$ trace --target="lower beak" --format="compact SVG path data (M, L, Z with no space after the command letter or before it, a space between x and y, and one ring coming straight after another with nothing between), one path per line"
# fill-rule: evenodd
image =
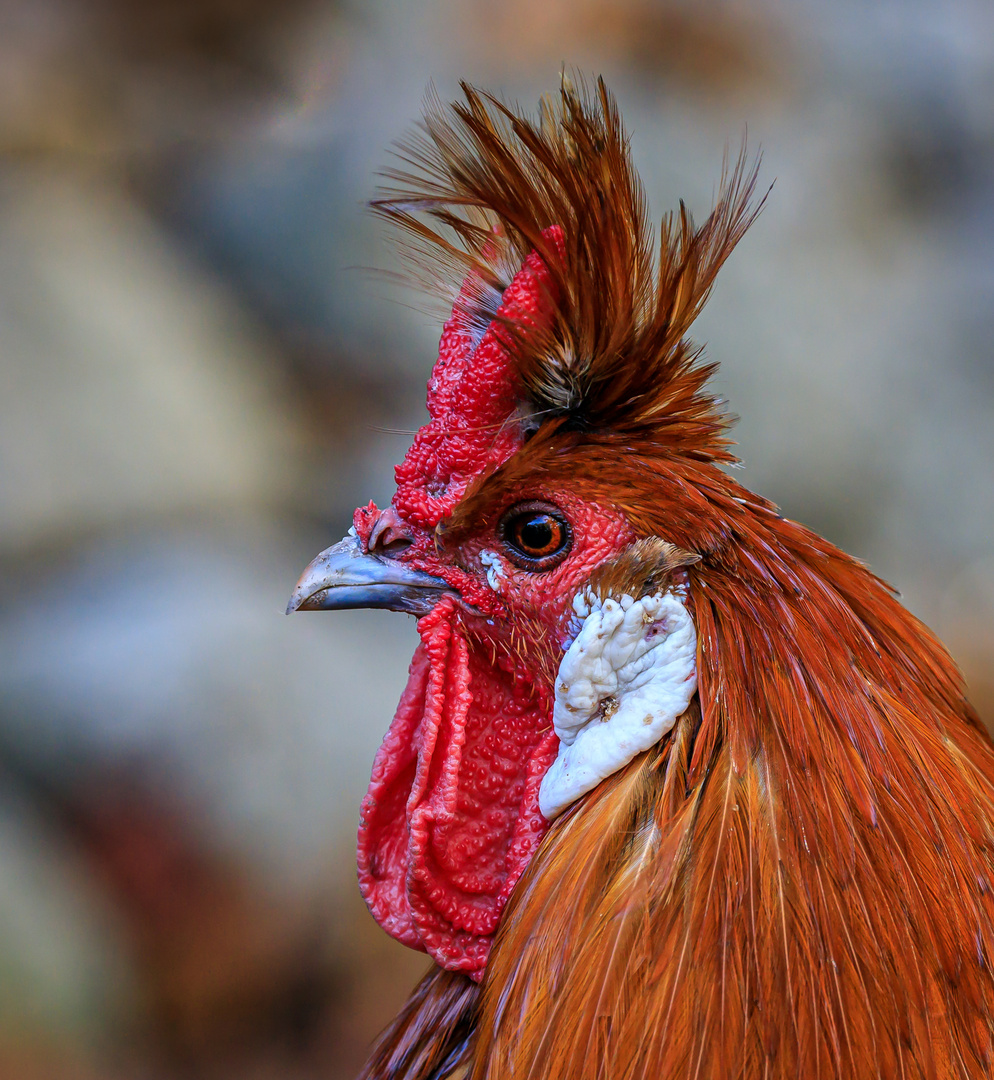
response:
M445 581L408 567L394 560L363 553L358 540L350 535L318 555L304 571L294 590L287 607L287 614L299 610L382 608L419 615L427 614L445 593L454 591Z

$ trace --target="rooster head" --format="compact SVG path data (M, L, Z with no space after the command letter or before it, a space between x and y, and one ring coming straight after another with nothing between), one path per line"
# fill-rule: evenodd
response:
M287 610L381 607L416 614L421 639L400 705L375 761L359 830L359 878L364 897L380 925L405 944L428 951L440 966L481 977L504 906L554 817L665 735L688 706L698 686L690 570L727 528L708 503L728 455L722 413L703 387L708 373L684 338L722 263L756 212L748 207L756 175L740 162L728 174L715 210L699 229L685 210L663 223L663 265L657 268L640 189L614 103L602 86L594 97L567 84L534 124L471 89L451 113L431 105L421 137L406 148L413 170L393 174L399 186L374 205L411 237L419 268L457 272L461 283L428 385L428 420L396 471L397 491L389 508L358 508L349 536L317 557L300 579Z
M685 338L724 260L753 218L754 173L740 162L727 172L713 212L698 228L683 207L653 236L613 99L566 85L535 122L470 89L451 111L434 104L378 209L403 228L420 273L450 282L455 301L428 388L429 420L399 468L392 506L357 510L352 534L305 570L290 608L382 606L418 614L421 640L400 705L374 765L358 837L360 886L376 919L402 942L428 951L438 963L375 1052L365 1076L489 1075L571 1077L992 1075L994 1018L994 747L965 697L961 675L938 641L867 568L734 481L724 415L705 385L711 370Z

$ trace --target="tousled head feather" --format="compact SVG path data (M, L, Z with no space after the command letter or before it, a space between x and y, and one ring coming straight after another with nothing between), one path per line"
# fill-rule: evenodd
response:
M643 189L630 160L629 143L614 100L600 79L593 94L564 78L557 100L544 99L536 121L463 83L464 101L447 107L430 97L420 133L401 145L402 166L386 174L390 184L373 204L380 214L403 228L419 277L438 283L468 275L480 283L472 292L475 324L491 321L503 290L532 250L541 253L551 272L555 315L548 327L511 327L511 351L525 405L538 420L579 431L637 434L675 445L699 458L730 461L724 434L728 422L703 386L714 368L702 363L684 336L712 290L717 272L762 206L753 202L757 167L747 165L744 151L725 173L715 208L699 229L684 205L662 221L657 254Z

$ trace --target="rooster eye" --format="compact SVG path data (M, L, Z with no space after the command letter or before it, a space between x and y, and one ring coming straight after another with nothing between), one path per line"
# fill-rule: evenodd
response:
M558 509L543 503L523 503L515 506L505 513L498 528L498 534L511 561L523 569L537 571L550 569L564 559L572 544L572 536L569 524Z

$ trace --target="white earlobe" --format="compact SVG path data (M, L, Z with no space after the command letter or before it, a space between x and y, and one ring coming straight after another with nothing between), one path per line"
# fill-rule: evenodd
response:
M634 600L631 596L602 600L581 593L574 602L574 611L584 621L563 657L556 680L553 724L560 741L558 756L541 782L539 801L542 814L550 821L578 798L654 744L673 727L678 717L686 710L696 690L696 631L690 615L679 596L671 592Z

